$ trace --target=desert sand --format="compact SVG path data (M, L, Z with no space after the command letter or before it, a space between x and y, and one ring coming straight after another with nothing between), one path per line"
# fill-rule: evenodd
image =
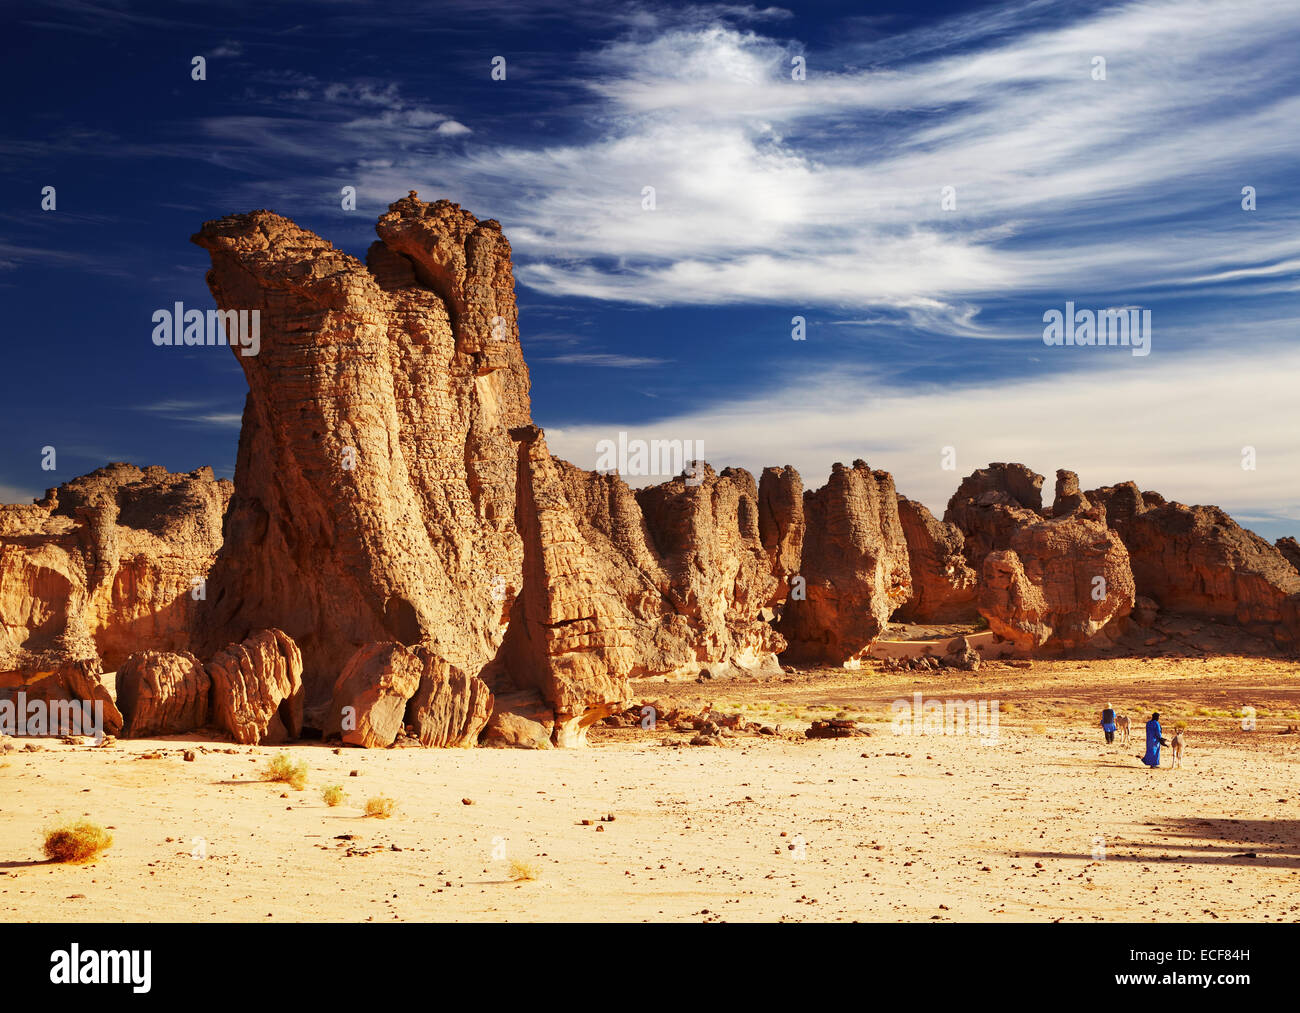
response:
M586 749L535 751L483 749L336 749L322 743L248 747L191 736L118 742L102 749L45 739L0 756L0 918L6 921L377 921L896 921L1300 921L1300 734L1279 734L1300 720L1294 660L1222 658L1036 662L1031 670L987 664L979 674L827 670L766 680L636 684L639 697L744 712L789 736L737 736L727 748L687 746L689 736L661 728L598 728ZM889 703L920 690L926 697L1000 700L999 740L892 734ZM40 854L42 828L83 815L112 829L113 847L90 866L50 866ZM1186 721L1188 745L1184 767L1152 771L1139 764L1141 723L1158 708L1167 734ZM803 742L794 735L816 717L856 717L871 736ZM283 750L310 766L304 791L257 779L267 760ZM1135 719L1129 746L1105 745L1095 716L1107 700ZM365 818L364 801L377 794L397 800L395 817ZM345 788L348 804L329 809L320 792L331 783ZM511 860L531 865L535 880L512 881ZM1257 726L1243 731L1240 708L1256 707Z

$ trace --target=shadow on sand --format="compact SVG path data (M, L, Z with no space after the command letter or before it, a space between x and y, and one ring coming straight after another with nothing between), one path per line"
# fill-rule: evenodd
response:
M1300 869L1300 819L1213 819L1183 818L1161 822L1167 828L1158 840L1117 840L1113 847L1108 847L1105 860L1147 863L1158 862ZM1089 852L1019 852L1025 857L1067 859L1091 859Z

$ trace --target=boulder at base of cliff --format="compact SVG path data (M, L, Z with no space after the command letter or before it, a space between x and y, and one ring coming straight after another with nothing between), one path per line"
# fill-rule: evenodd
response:
M498 695L482 742L483 746L540 749L551 749L555 723L554 710L534 690Z
M417 646L413 650L422 663L422 671L417 691L407 704L404 721L423 746L430 748L462 747L467 748L475 746L493 711L494 698L486 683L478 677L469 675L427 647Z
M135 738L186 733L201 727L207 722L210 679L197 658L188 652L141 651L130 655L116 673L117 702L124 719L123 737Z
M340 735L344 743L369 748L384 748L392 745L403 728L407 703L419 688L423 667L422 660L401 643L389 641L364 644L348 660L334 685L330 714L324 729L325 736Z
M296 738L301 734L303 715L302 657L294 641L277 628L256 632L239 644L232 644L217 653L207 665L211 682L211 703L214 723L231 734L235 741L242 744L273 744Z

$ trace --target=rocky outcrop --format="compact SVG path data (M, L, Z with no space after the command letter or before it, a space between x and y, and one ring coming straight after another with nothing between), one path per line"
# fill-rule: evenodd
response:
M683 653L681 671L780 671L775 656L787 645L768 622L764 610L783 594L783 581L777 577L760 533L759 491L750 472L727 467L720 475L704 462L694 462L693 478L679 477L669 482L638 490L637 500L646 522L657 561L661 597L674 614L685 619L684 634L691 649Z
M628 698L628 678L778 672L778 659L854 666L893 615L915 622L965 622L975 604L1001 634L1027 646L1076 646L1126 615L1136 590L1147 597L1138 613L1189 610L1273 629L1287 643L1300 625L1300 551L1293 540L1269 547L1212 507L1185 507L1129 484L1082 492L1073 472L1058 471L1053 504L1044 510L1041 477L1020 464L993 464L963 479L941 521L897 493L887 473L837 464L824 488L806 491L793 467L715 471L701 461L672 481L634 491L617 475L591 473L552 459L530 416L528 373L520 350L509 244L495 221L481 221L450 202L423 203L414 193L390 206L363 263L269 210L207 222L193 240L212 255L208 283L221 310L256 314L257 348L233 348L249 387L234 483L116 464L58 488L38 504L0 508L0 687L112 703L101 673L121 666L132 731L188 725L200 707L197 657L211 657L211 715L239 741L269 741L298 733L307 702L314 718L349 708L361 717L361 745L389 745L405 732L429 746L468 745L478 739L573 746ZM1093 577L1105 578L1107 594L1093 597Z
M0 700L11 700L16 708L20 700L42 702L47 705L41 718L43 728L30 719L26 721L26 735L57 734L121 734L123 720L107 687L97 658L70 660L72 652L53 651L48 654L24 658L24 668L0 672Z
M949 502L944 517L945 522L953 523L963 532L966 561L977 573L981 571L984 558L989 552L1008 548L1015 532L1025 524L1035 522L1042 517L1041 489L1043 478L1021 464L992 463L986 469L979 469L963 480Z
M554 710L537 692L529 690L496 696L494 708L482 738L482 745L501 748L552 749L555 724Z
M1082 646L1113 621L1126 617L1134 606L1135 591L1128 553L1117 534L1096 521L1070 516L1025 524L1012 534L1008 549L991 551L984 559L978 609L994 632L1023 648L1073 648Z
M1071 471L1059 469L1056 474L1056 479L1054 499L1050 512L1050 517L1057 518L1071 516L1098 521L1105 523L1105 511L1100 503L1093 503L1086 494L1081 491L1077 474Z
M279 629L266 629L258 632L238 644L230 644L213 657L207 667L211 682L211 710L215 725L229 733L238 744L277 744L300 736L302 728L304 695L302 680L303 665L301 654L293 640Z
M447 661L476 674L498 653L522 570L522 543L515 525L516 449L508 431L529 422L528 375L519 349L509 245L494 221L481 221L447 201L424 203L412 195L390 206L364 264L273 212L259 211L208 222L193 240L212 254L209 286L220 308L260 312L260 351L237 357L249 385L225 543L210 577L208 626L216 639L271 625L281 628L302 645L306 686L313 706L328 700L343 666L360 644L395 641L408 646L436 640Z
M447 662L433 651L422 645L413 649L423 664L420 681L416 692L407 705L405 720L408 729L424 747L431 748L471 747L475 745L493 713L495 698L482 679L469 675Z
M217 481L208 467L181 476L159 468L112 464L50 490L39 503L0 507L0 688L22 689L30 699L79 700L102 704L107 732L120 733L123 721L101 676L105 668L116 669L137 649L182 650L191 645L205 577L221 543L221 519L232 490L230 482Z
M565 495L563 483L540 430L531 425L514 431L518 444L516 523L523 540L522 589L515 603L501 657L515 689L535 689L554 710L556 746L582 745L589 725L619 709L631 694L626 679L634 657L633 621L624 603L612 592L588 550Z
M1164 610L1221 618L1274 635L1280 643L1295 643L1300 632L1293 624L1294 602L1288 600L1300 593L1300 574L1279 549L1242 527L1216 506L1185 506L1172 502L1139 511L1118 532L1129 549L1138 593L1153 599Z
M334 686L329 717L323 730L326 737L338 734L344 743L369 748L384 748L392 745L403 730L407 704L419 688L424 666L422 660L400 643L384 642L364 645L349 659Z
M132 738L179 734L193 731L207 724L210 680L199 660L188 652L141 651L131 655L118 669L116 675L116 700L124 720L123 737Z
M403 733L408 733L427 748L473 747L492 713L493 695L482 680L465 674L424 644L410 648L395 642L364 645L351 657L336 683L328 717L323 730L326 737L338 735L345 744L371 748L391 747Z
M112 464L53 489L37 504L0 507L0 672L30 672L47 663L51 653L68 662L96 659L105 669L114 670L132 653L141 649L174 650L190 646L206 575L220 546L222 517L232 491L231 482L215 480L208 467L188 474L171 474L162 468Z
M800 569L805 528L803 508L803 484L799 473L789 465L782 467L768 467L763 470L759 484L759 529L762 545L769 558L771 572L787 587L789 577L798 574Z
M892 477L887 472L872 470L860 459L850 468L836 462L827 485L804 496L805 530L800 574L804 581L803 594L791 593L778 627L789 643L789 656L792 660L839 665L856 665L897 607L911 597L911 580L907 544L899 517L897 499Z
M1117 530L1123 538L1129 530L1132 520L1147 508L1143 495L1136 484L1130 481L1118 485L1089 490L1086 494L1089 501L1096 504L1101 508L1107 524Z
M1294 537L1287 536L1276 540L1274 546L1291 565L1300 573L1300 545Z
M976 603L978 575L967 563L964 553L964 535L955 524L937 520L923 504L898 494L898 514L907 546L911 579L912 597L898 609L895 617L898 621L917 623L953 623L969 621L977 615Z
M629 675L693 676L704 668L736 674L779 670L776 655L786 644L770 625L772 603L780 596L783 583L774 573L772 561L761 540L759 495L751 475L742 469L726 469L720 476L704 462L695 462L691 475L633 492L617 475L589 473L563 462L555 463L587 552L618 599L626 606L631 626Z

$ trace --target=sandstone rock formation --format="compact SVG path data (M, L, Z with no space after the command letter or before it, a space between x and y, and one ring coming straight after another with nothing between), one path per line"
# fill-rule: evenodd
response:
M496 696L494 708L482 739L484 746L541 749L552 749L555 723L554 708L545 702L537 692L529 690Z
M1235 523L1223 510L1212 506L1186 506L1149 493L1137 498L1132 482L1114 491L1097 490L1125 507L1119 511L1107 505L1107 518L1129 550L1137 592L1155 601L1161 609L1229 620L1272 636L1282 645L1300 642L1300 629L1295 624L1296 596L1300 594L1300 574L1280 549Z
M1044 478L1020 464L994 463L967 476L950 499L944 517L945 522L954 523L963 532L966 561L977 573L981 571L984 558L989 552L1008 548L1014 533L1022 526L1040 519L1042 515L1041 486Z
M470 747L475 745L493 713L494 696L483 681L460 670L421 644L412 650L423 662L420 680L416 693L407 704L405 722L422 746L431 748Z
M563 483L539 429L530 425L514 431L518 444L518 487L516 524L523 538L522 590L515 604L502 656L515 688L536 689L555 712L555 744L567 747L583 743L589 725L621 708L631 695L625 676L632 666L632 623L625 605L612 593L594 565L565 496Z
M1051 647L1070 648L1082 646L1113 620L1125 618L1133 608L1135 593L1128 553L1118 536L1099 522L1072 517L1028 523L1014 531L1009 549L991 551L984 560L978 610L988 621L990 629L1023 648Z
M516 449L508 431L529 423L528 376L519 348L508 244L495 221L479 221L449 202L423 203L413 195L390 206L365 265L279 215L264 210L208 222L193 239L213 257L208 283L222 309L260 310L261 348L255 357L236 354L249 385L225 544L210 577L208 626L219 639L274 624L302 643L307 689L313 705L326 701L344 664L362 644L395 640L407 646L436 640L447 661L475 674L498 653L522 570L522 544L515 526Z
M1300 639L1300 548L1293 539L1269 546L1213 507L1185 507L1129 483L1082 492L1073 472L1057 471L1054 501L1044 510L1041 477L1021 464L992 464L962 480L941 520L896 492L888 473L836 464L825 487L807 491L794 468L766 468L760 477L695 461L687 474L634 492L619 476L588 472L552 458L530 414L528 373L520 350L509 244L495 221L481 221L448 201L424 203L413 193L390 206L363 263L277 214L263 210L206 223L193 240L212 255L208 283L220 309L258 313L258 354L235 353L249 385L234 486L204 468L185 476L115 464L57 488L38 504L0 508L0 691L102 701L121 725L101 673L118 668L130 734L151 734L201 721L202 658L211 657L211 715L240 742L273 741L300 733L305 706L326 727L354 707L361 745L389 745L406 729L428 747L475 744L580 745L590 724L624 707L631 677L778 673L778 660L855 666L892 616L915 622L966 622L977 606L995 631L1025 647L1078 647L1130 612L1152 622L1157 610L1197 612L1271 630L1284 645Z
M786 644L763 617L764 610L785 592L760 535L759 491L750 472L729 467L718 474L703 462L695 462L692 479L682 477L637 491L637 498L652 539L660 576L657 586L675 613L687 619L687 636L696 660L711 670L779 671L775 656Z
M104 668L115 669L138 649L179 650L190 646L204 579L221 543L221 519L232 491L231 482L215 480L208 467L181 476L157 467L112 464L50 490L37 504L0 506L0 688L22 688L31 699L100 701L104 706L109 733L118 734L122 720L102 679Z
M19 701L40 701L46 704L40 726L28 719L27 734L120 734L124 722L107 688L97 659L69 660L73 652L66 654L54 652L46 655L24 657L21 669L0 672L0 699L9 699L17 705Z
M279 629L260 630L239 644L230 644L213 657L207 667L211 682L211 706L214 724L231 734L238 744L276 744L299 736L302 730L304 694L302 680L303 665L301 654L294 641Z
M804 496L805 528L800 575L806 582L806 596L791 594L778 627L789 643L789 657L793 660L840 665L856 665L894 612L911 594L910 564L892 477L884 471L873 471L860 459L850 468L836 462L827 485Z
M199 728L207 724L210 680L198 658L187 652L142 651L131 655L118 669L116 675L116 700L124 722L122 736L136 738L185 733Z
M53 652L75 661L96 658L111 671L137 649L183 649L190 644L204 578L220 546L222 517L232 491L231 482L215 480L209 467L184 475L168 473L164 468L112 464L53 489L37 504L0 507L0 671L24 669L24 658Z
M1094 504L1080 489L1077 473L1059 468L1056 474L1055 494L1050 514L1053 518L1072 516L1105 522L1105 508L1098 503Z
M474 746L491 713L494 699L483 680L465 674L424 644L409 648L394 641L364 645L349 660L335 684L329 715L323 730L326 736L339 735L344 743L369 748L390 747L406 729L424 746L434 748Z
M1283 556L1296 570L1300 573L1300 545L1294 537L1287 536L1276 540L1274 545Z
M347 662L335 683L329 717L324 730L326 736L340 733L343 743L370 748L380 748L392 745L403 729L407 704L419 688L424 666L422 660L400 643L390 641L364 645Z
M720 476L705 462L694 462L690 475L632 492L620 477L584 471L564 462L555 462L587 552L629 614L631 676L652 675L691 676L704 669L735 674L779 671L776 656L786 645L770 624L773 604L783 595L784 581L775 574L771 557L758 532L763 513L753 477L742 469L725 469Z
M788 585L788 578L798 574L801 564L805 525L803 509L803 484L799 473L789 465L782 467L768 467L763 470L759 485L759 525L761 542L770 560L770 570L779 580Z
M913 597L898 609L895 618L903 622L924 623L953 623L971 620L977 613L976 603L978 575L967 563L964 553L964 535L955 524L937 520L923 504L900 495L898 499L898 514L907 546Z

